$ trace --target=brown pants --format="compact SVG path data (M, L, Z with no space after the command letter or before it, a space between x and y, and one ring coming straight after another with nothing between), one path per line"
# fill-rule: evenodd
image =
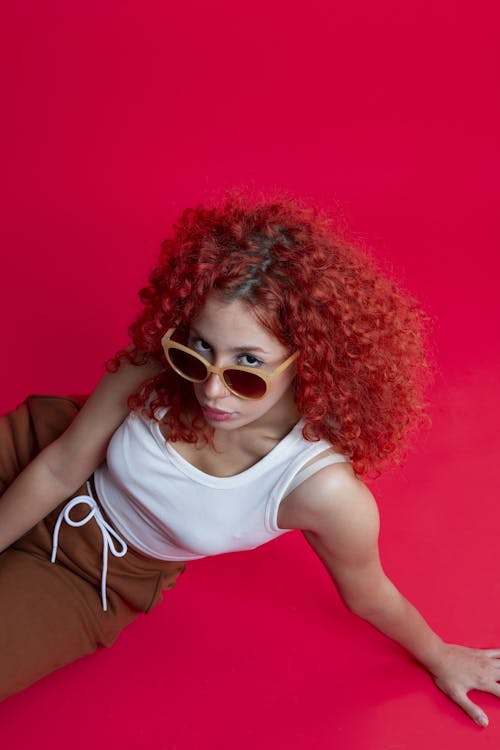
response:
M161 600L162 590L174 587L177 576L186 569L184 563L150 559L130 549L123 558L110 555L107 579L107 611L103 612L101 600L102 536L94 518L82 527L72 527L63 522L60 532L56 564L50 562L54 524L66 501L0 555L0 700L22 689L43 676L86 654L90 654L100 646L111 646L122 628L143 612L147 612ZM22 469L39 451L63 432L78 411L78 400L59 397L32 396L12 413L0 417L0 495ZM77 507L71 513L72 520L83 518L90 509ZM83 486L74 496L88 494Z

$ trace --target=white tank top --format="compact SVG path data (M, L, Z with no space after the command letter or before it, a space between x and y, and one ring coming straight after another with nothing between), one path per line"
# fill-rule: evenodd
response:
M295 486L327 464L343 462L349 460L341 454L331 454L299 473L303 466L313 458L331 447L327 441L309 442L302 437L302 420L264 457L248 469L234 476L218 477L204 473L185 460L163 436L158 423L137 412L131 412L114 434L108 446L107 459L95 472L95 486L103 507L117 531L139 551L148 556L165 560L184 561L222 553L255 548L289 531L278 527L277 516L280 502Z

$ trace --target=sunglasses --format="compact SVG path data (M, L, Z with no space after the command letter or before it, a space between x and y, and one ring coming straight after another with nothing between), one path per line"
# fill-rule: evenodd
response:
M298 351L289 357L271 373L258 372L253 368L242 366L228 366L220 368L212 365L198 353L179 343L170 340L176 329L175 327L168 330L161 341L167 360L174 371L187 380L197 383L204 383L212 373L219 376L228 390L235 395L244 399L262 399L267 393L273 378L285 370L298 357Z

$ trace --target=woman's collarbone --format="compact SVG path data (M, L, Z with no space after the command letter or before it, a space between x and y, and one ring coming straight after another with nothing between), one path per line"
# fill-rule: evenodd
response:
M196 469L206 474L218 477L228 477L244 472L260 461L275 446L263 445L251 445L243 447L238 445L227 445L223 447L215 447L208 444L200 445L177 442L172 446L176 452Z

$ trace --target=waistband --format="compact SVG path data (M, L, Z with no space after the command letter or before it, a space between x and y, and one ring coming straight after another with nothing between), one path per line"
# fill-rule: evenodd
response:
M123 557L128 551L127 544L105 519L93 494L90 480L86 482L87 495L78 495L69 500L59 513L53 532L51 562L56 563L59 533L63 521L73 527L82 527L94 517L102 535L103 546L102 551L101 596L103 611L107 611L106 581L107 577L109 552L116 557ZM90 508L86 516L76 521L71 518L71 512L77 505L86 505Z
M100 589L101 610L106 611L114 606L115 595L128 602L134 609L147 612L162 599L162 592L173 587L179 574L184 572L187 563L149 557L136 550L125 538L114 529L111 520L102 506L91 476L86 484L81 486L76 493L58 506L42 523L41 533L33 529L34 539L24 540L23 545L26 550L27 544L35 553L40 551L51 559L57 557L57 563ZM66 523L69 516L73 523Z

